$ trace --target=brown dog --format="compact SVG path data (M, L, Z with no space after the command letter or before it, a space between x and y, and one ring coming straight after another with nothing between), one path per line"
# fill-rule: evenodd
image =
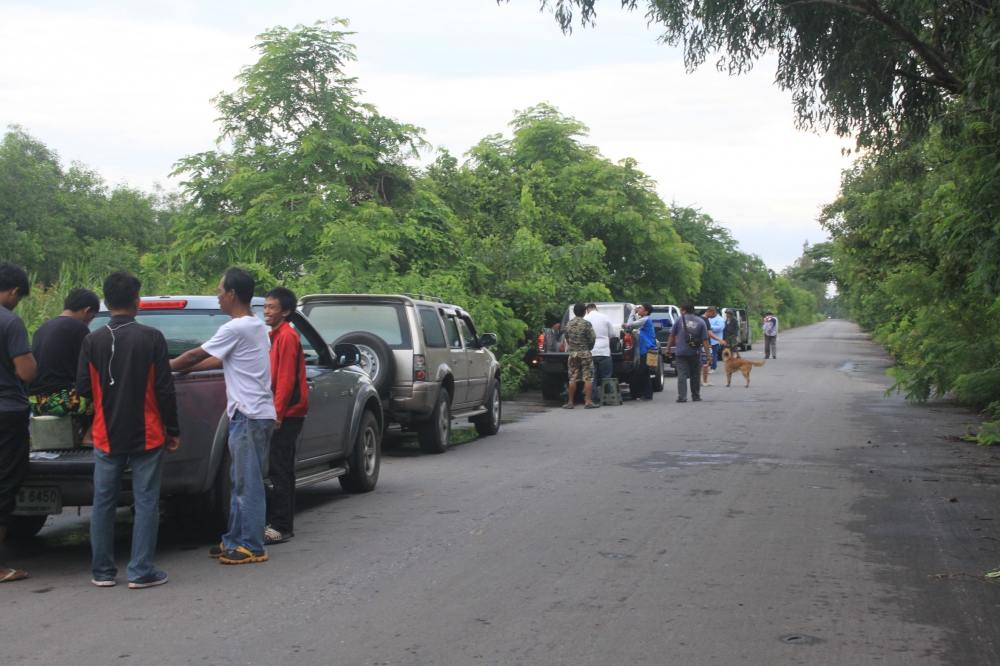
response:
M723 350L723 357L725 364L725 369L727 380L726 387L730 386L732 376L738 371L742 373L746 381L745 388L749 388L750 378L750 374L754 366L764 366L765 360L753 361L741 358L738 352L731 352L728 348Z

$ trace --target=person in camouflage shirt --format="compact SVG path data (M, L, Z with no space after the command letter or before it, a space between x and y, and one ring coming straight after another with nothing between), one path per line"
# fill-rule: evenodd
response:
M589 409L597 407L592 401L593 366L591 351L596 340L596 335L591 323L584 318L586 311L584 303L576 303L573 308L575 317L566 325L564 334L569 354L568 361L568 372L567 403L562 407L573 410L576 385L582 379L584 387L585 408Z

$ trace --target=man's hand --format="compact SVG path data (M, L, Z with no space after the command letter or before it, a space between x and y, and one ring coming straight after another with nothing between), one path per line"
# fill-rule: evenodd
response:
M180 440L179 436L168 436L165 448L168 453L172 453L176 451L180 448Z
M274 423L273 427L273 431L276 431L280 429L282 425L282 421L278 420L275 420Z

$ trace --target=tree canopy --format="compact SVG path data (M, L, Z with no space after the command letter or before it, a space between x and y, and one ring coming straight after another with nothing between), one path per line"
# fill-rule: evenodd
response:
M776 84L792 93L800 125L833 129L840 135L854 134L861 145L883 144L904 133L924 131L950 100L984 83L976 65L981 49L997 47L992 38L998 11L995 3L985 0L729 0L725 2L703 2L699 0L620 0L621 8L643 11L649 23L661 29L662 42L683 47L687 67L693 68L716 56L716 67L734 74L746 72L767 54L777 55ZM541 7L551 9L563 30L569 32L575 24L592 27L597 21L598 0L540 0Z

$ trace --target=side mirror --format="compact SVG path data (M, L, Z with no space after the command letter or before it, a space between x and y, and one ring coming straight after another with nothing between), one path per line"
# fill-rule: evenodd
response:
M487 347L494 346L498 344L498 339L496 334L492 333L486 333L481 335L478 341L481 347Z
M330 346L335 367L346 367L354 365L360 365L361 357L360 351L356 345L349 343L338 343Z

